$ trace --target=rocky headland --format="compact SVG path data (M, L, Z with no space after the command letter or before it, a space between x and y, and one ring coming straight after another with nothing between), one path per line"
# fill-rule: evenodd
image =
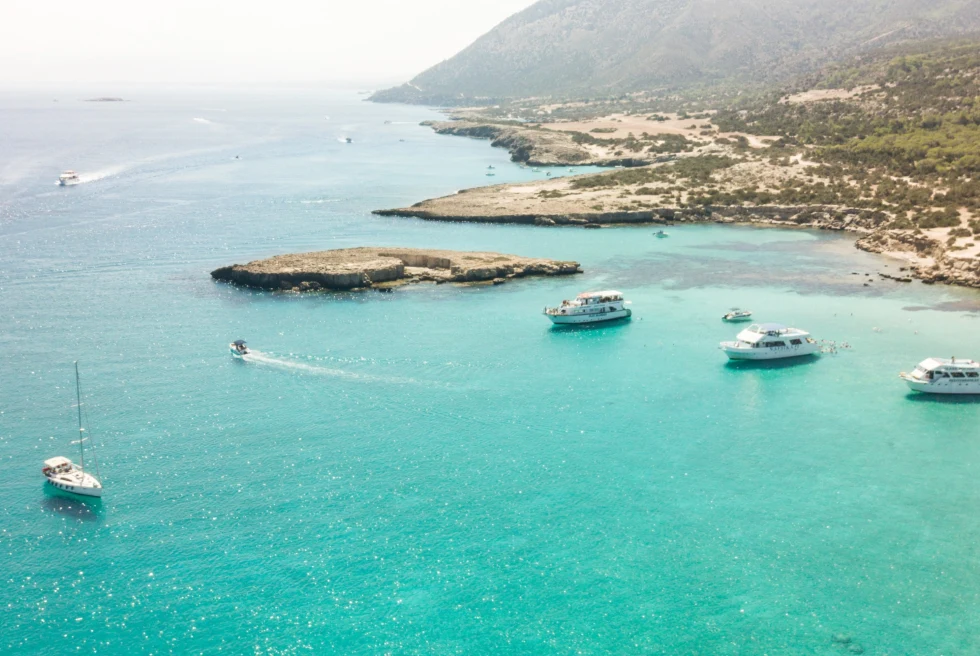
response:
M831 230L854 233L858 237L856 246L860 249L885 255L903 261L908 275L929 283L941 283L980 288L980 248L968 237L950 238L950 227L928 230L892 229L891 217L881 213L834 204L753 206L705 205L680 207L685 203L657 206L622 202L624 194L636 199L638 189L651 189L655 183L643 180L621 180L621 184L607 184L603 181L623 174L612 172L536 182L500 185L464 190L452 195L423 201L409 207L377 210L375 214L439 221L536 225L546 227L568 226L594 229L619 225L698 223L733 223ZM643 169L632 169L629 176L643 175Z
M333 250L298 254L290 254L215 269L211 274L214 279L260 289L299 292L330 290L384 289L417 282L454 283L488 283L499 284L511 279L535 276L557 276L581 273L580 263L484 252L466 252L443 250L371 247Z

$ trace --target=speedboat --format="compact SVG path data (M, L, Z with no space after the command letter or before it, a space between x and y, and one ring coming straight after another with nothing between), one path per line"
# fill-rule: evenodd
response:
M564 300L560 306L551 308L545 308L543 312L554 324L580 324L600 322L627 318L631 317L631 309L624 307L630 303L624 300L622 293L618 291L600 291L579 294L574 300Z
M735 341L721 342L719 348L724 351L729 358L735 360L769 360L812 355L820 351L820 346L806 331L773 323L752 325L738 334Z
M669 237L669 234L662 230L657 231L659 232L654 233L656 237L661 239Z
M61 186L72 186L80 183L81 181L77 173L72 170L65 170L59 177L58 184Z
M489 170L493 170L496 168L492 165L490 165L486 168Z
M79 439L77 443L80 449L80 460L78 464L63 456L59 456L45 460L42 472L48 483L57 489L79 495L94 497L102 497L103 487L99 478L91 473L91 466L87 472L85 462L85 444L87 440L82 423L82 408L77 361L75 365ZM96 474L100 476L93 443L90 447L89 462L95 469Z
M742 310L738 308L733 308L722 317L724 321L735 322L747 320L751 318L752 314L751 310Z
M958 359L954 357L950 359L932 358L924 360L910 373L901 372L900 376L913 391L937 394L980 394L980 365L977 361Z
M230 350L231 354L235 357L241 358L244 356L249 354L250 352L244 340L236 340L229 345Z
M352 143L352 138L348 137L345 137L345 143L350 144Z

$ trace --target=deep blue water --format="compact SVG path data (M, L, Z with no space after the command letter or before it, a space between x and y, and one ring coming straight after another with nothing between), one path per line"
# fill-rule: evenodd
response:
M370 209L402 205L469 186L544 176L520 169L485 142L435 135L417 122L439 116L426 108L369 105L353 94L282 90L263 94L199 91L151 93L134 90L126 103L83 103L84 93L0 95L0 653L480 653L849 654L963 654L980 652L980 402L912 396L895 375L928 356L980 357L980 293L866 280L851 272L897 271L898 264L854 250L850 237L809 231L713 226L673 227L670 240L654 240L651 228L586 230L432 223L371 216ZM209 280L212 268L285 252L381 244L484 250L579 260L587 273L574 278L518 281L499 287L416 286L392 292L293 297L238 289ZM854 347L810 362L751 367L729 366L715 346L738 331L718 318L734 304ZM88 420L100 457L107 496L101 503L82 503L47 490L39 471L44 458L74 452L72 361L79 359ZM539 309L584 289L621 288L635 304L633 322L589 330L552 330ZM232 361L225 345L241 336L262 353L258 362ZM87 183L63 190L53 183L62 169L77 168Z

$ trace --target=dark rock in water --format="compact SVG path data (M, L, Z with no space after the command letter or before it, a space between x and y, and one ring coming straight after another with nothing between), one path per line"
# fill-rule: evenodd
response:
M599 224L590 223L583 226L583 228L588 229L600 229L603 227Z
M299 254L283 255L242 265L234 265L214 270L211 275L214 279L260 289L302 292L322 290L352 290L376 287L389 287L412 282L488 283L529 276L555 276L582 273L578 262L531 258L487 252L465 252L402 248L355 248Z

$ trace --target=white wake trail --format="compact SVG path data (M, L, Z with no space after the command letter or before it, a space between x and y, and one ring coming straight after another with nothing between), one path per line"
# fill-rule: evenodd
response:
M406 378L391 376L378 376L370 374L363 374L332 368L276 357L250 348L250 352L242 357L245 362L272 367L283 370L300 372L306 374L325 376L338 377L366 382L377 382L393 384L404 384L421 385L432 384L410 378Z

